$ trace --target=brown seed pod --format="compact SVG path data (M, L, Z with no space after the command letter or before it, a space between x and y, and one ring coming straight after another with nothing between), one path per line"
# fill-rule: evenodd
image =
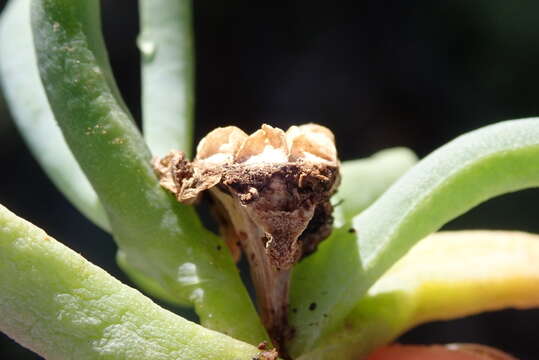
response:
M192 162L188 161L180 151L173 151L161 159L155 159L153 164L162 186L173 193L180 202L188 204L195 202L201 193L207 191L216 203L215 209L222 233L235 257L239 258L237 244L239 243L249 262L263 319L274 340L286 332L283 328L286 324L289 270L305 255L315 250L318 244L330 234L333 220L330 199L340 183L339 166L333 135L329 129L315 124L292 126L286 131L265 124L250 136L234 126L217 128L204 137L197 146L197 155Z

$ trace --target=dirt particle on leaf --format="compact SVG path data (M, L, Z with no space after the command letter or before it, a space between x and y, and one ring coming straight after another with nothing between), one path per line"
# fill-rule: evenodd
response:
M347 231L350 233L356 233L356 230L353 228L351 228Z
M311 311L314 311L316 309L317 305L314 301L313 304L312 302L309 306L309 310Z
M340 206L344 203L344 199L340 199L332 206L335 208L339 207Z

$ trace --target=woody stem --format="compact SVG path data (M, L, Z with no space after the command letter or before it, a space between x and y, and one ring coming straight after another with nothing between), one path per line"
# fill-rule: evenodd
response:
M279 269L272 264L266 253L265 244L270 240L265 232L251 220L244 208L230 195L217 187L210 189L212 196L223 205L229 215L244 253L249 263L251 278L255 288L258 307L264 324L275 346L282 352L282 345L288 333L287 317L288 305L288 293L290 274L290 270Z

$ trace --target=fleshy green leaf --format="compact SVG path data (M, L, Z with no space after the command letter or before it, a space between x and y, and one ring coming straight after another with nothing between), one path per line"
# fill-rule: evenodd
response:
M0 21L0 80L7 100L18 128L33 154L51 180L79 211L104 230L111 231L107 216L95 192L68 147L51 111L47 98L42 86L37 66L30 21L30 0L11 0L2 14ZM177 304L179 300L166 293L155 280L148 278L125 263L123 268L137 283L151 294Z
M128 262L125 254L123 251L119 250L116 257L117 264L138 287L151 296L165 301L178 306L189 306L189 302L174 296L168 292L157 282L153 278L149 277L134 267Z
M109 231L110 227L104 210L96 194L71 153L56 122L52 113L42 86L37 67L30 22L30 0L11 0L3 11L0 22L0 79L4 94L9 105L16 124L34 156L55 185L77 209L102 229Z
M110 68L100 29L99 2L77 0L38 0L33 2L32 13L33 28L39 68L51 107L69 146L100 198L108 214L115 239L130 265L147 277L157 280L162 288L182 302L187 301L193 303L203 325L252 343L258 343L266 338L265 332L238 274L236 267L222 240L203 228L193 208L178 203L161 188L150 164L151 155L139 132L119 97Z
M191 0L139 0L141 33L138 39L138 44L142 57L142 92L143 128L144 136L154 155L163 156L173 149L183 150L190 157L192 150L193 114L194 92L194 72L192 24L191 15Z
M417 162L417 158L413 152L406 148L390 148L376 153L368 158L349 161L344 161L341 165L341 174L342 180L337 193L334 197L333 201L345 220L348 220L362 211L375 201L384 191Z
M425 322L452 319L484 312L512 308L525 309L539 306L539 235L501 231L458 231L436 233L421 241L386 273L381 277L347 317L343 325L314 350L304 355L301 359L359 359L375 348L391 341L409 329Z
M73 251L48 236L45 232L13 214L0 205L0 330L20 343L48 359L121 359L184 360L209 359L251 360L259 352L255 347L202 327L161 308L137 291L123 284Z
M291 313L290 321L298 331L291 344L294 353L299 354L312 347L320 337L341 324L346 316L373 283L420 239L433 232L449 221L489 198L521 189L539 186L539 118L509 121L486 127L464 135L443 146L424 159L402 177L372 205L353 220L353 229L342 228L321 244L317 252L299 264L296 268L292 285L291 306L298 309L297 313ZM308 311L309 303L317 300L317 311Z

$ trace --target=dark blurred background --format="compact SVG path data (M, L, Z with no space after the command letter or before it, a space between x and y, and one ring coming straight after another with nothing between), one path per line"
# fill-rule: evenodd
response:
M539 1L474 0L432 1L389 1L319 2L300 0L257 2L245 0L195 0L197 74L196 93L196 140L216 126L233 124L251 132L264 122L285 128L292 124L315 122L331 127L336 134L341 158L345 160L369 155L383 147L409 146L421 157L458 135L481 126L507 119L538 115L539 45ZM110 238L79 215L52 185L29 153L13 125L4 103L0 101L0 187L0 202L22 217L45 229L52 235L122 280L127 281L114 263L115 246ZM478 342L498 347L523 359L539 359L539 347L536 340L539 327L539 311L516 311L511 310L454 321L424 325L399 339L406 343ZM124 96L135 117L140 120L139 56L135 44L138 28L137 10L134 0L107 0L103 2L104 29L113 68ZM539 232L536 213L539 191L529 190L494 199L449 224L449 229L514 229ZM40 359L0 334L0 359Z

